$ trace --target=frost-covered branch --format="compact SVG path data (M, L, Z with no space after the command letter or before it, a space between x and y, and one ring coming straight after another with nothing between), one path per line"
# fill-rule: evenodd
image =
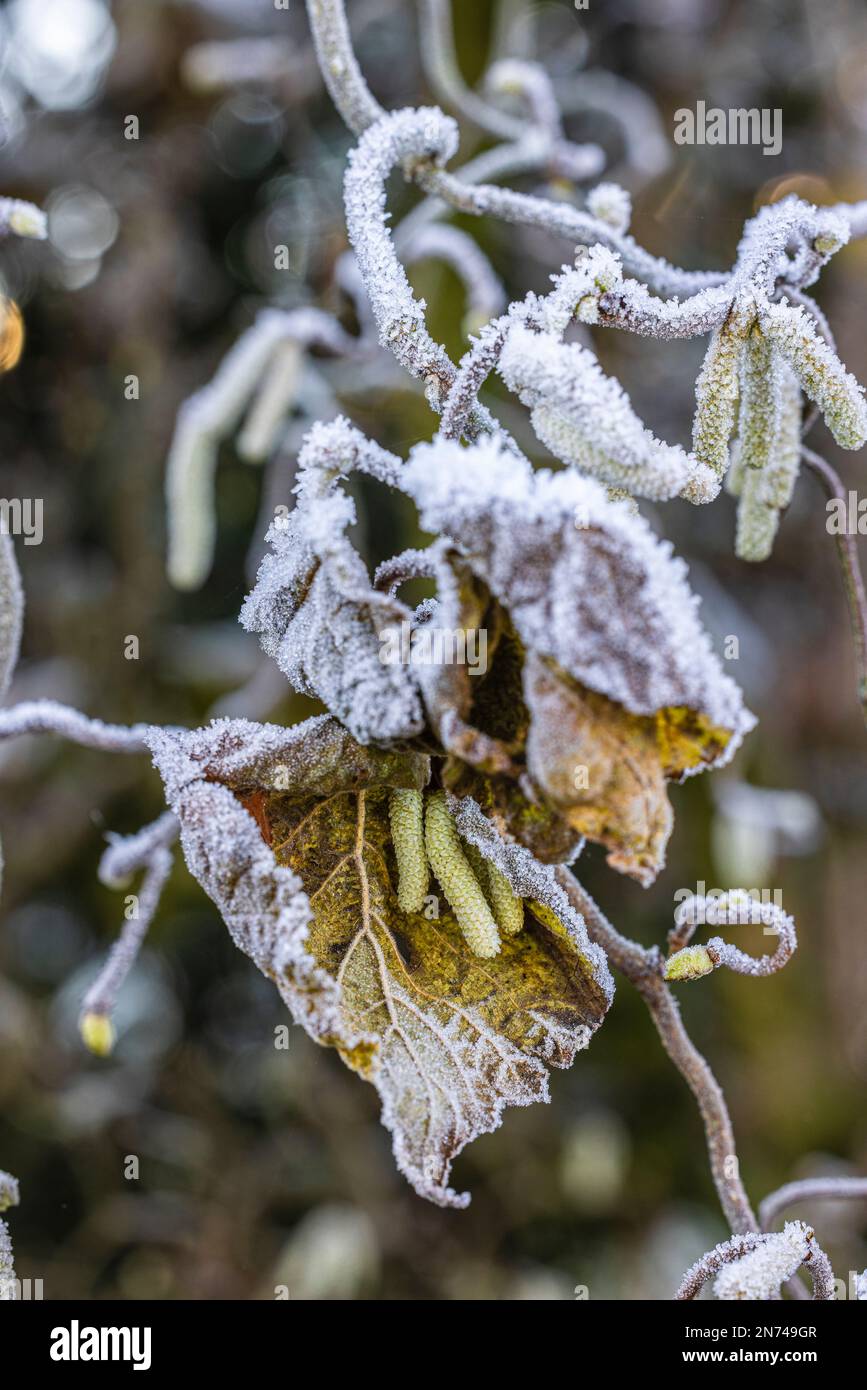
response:
M173 857L168 847L177 839L181 827L173 812L167 812L132 836L113 838L100 863L99 874L101 882L113 887L122 887L136 870L145 869L142 884L104 966L84 997L80 1013L79 1024L82 1039L91 1051L103 1056L111 1052L114 1041L114 1031L111 1019L120 990L137 958L144 939L158 907L164 885L171 870Z
M147 751L144 736L149 726L145 724L126 726L108 724L98 719L90 719L75 709L52 700L40 700L23 702L0 712L0 740L34 733L52 733L84 746L111 752L136 753Z
M5 197L0 199L0 235L13 234L26 239L45 240L48 236L47 215L33 203L23 200Z
M847 1177L818 1177L796 1181L786 1184L764 1198L759 1207L759 1220L763 1231L769 1230L778 1215L789 1206L815 1200L842 1200L867 1201L867 1178Z
M773 974L786 964L798 946L794 921L774 902L760 901L743 890L735 890L715 898L696 895L678 905L676 923L669 939L684 944L669 957L665 966L665 979L674 982L694 980L723 966L739 974L761 976ZM712 938L706 945L690 946L688 942L696 925L706 922L711 925L732 924L760 924L779 939L773 954L753 957L719 937Z
M662 294L691 294L709 285L722 284L728 277L723 273L685 271L647 252L630 237L619 235L604 223L570 205L480 183L472 184L438 167L435 159L418 159L413 176L427 192L448 202L455 209L476 215L491 215L514 224L544 228L576 245L602 244L621 255L625 269ZM352 48L342 0L307 0L307 8L319 60L328 90L345 122L358 136L384 114L368 90Z
M451 0L419 0L419 11L422 28L420 50L428 78L438 100L480 129L502 140L519 143L527 134L528 118L513 115L493 104L467 86L461 75L454 44L451 17ZM564 138L559 110L549 77L540 65L525 60L503 59L492 66L485 75L485 89L492 94L515 94L525 103L531 129L545 140L548 158L559 174L578 180L598 174L604 162L604 154L597 145L577 146Z
M740 1176L734 1134L724 1095L709 1065L688 1036L677 1004L662 976L663 959L655 947L648 950L624 937L610 923L592 898L568 869L558 869L555 876L571 901L584 918L590 938L602 947L612 964L624 973L644 999L666 1052L687 1083L696 1099L704 1128L712 1176L725 1216L734 1233L744 1233L756 1228L757 1222Z

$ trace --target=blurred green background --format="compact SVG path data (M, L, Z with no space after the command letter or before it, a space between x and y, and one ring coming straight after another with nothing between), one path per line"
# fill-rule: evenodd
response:
M10 1215L20 1277L43 1278L46 1298L270 1298L281 1283L293 1298L532 1299L669 1298L684 1267L727 1232L715 1201L695 1107L629 984L621 980L609 1019L570 1072L552 1076L552 1105L515 1111L457 1161L455 1184L474 1193L468 1212L443 1212L417 1199L394 1168L375 1093L294 1027L288 1053L271 1045L284 1011L274 990L234 948L221 921L180 860L118 1014L120 1045L107 1063L85 1055L74 1028L80 999L120 924L123 900L96 882L106 830L129 832L161 811L161 786L147 762L28 739L1 750L0 826L7 865L0 922L0 1165L21 1178L22 1206ZM0 248L0 280L23 311L27 338L19 366L0 378L0 494L44 498L45 541L17 548L28 599L23 656L11 699L52 696L111 720L198 724L260 667L257 643L235 621L247 585L264 477L224 444L218 476L219 541L214 574L198 594L176 595L164 579L163 470L176 412L264 304L316 303L353 318L332 277L345 245L340 188L349 138L319 85L300 2L281 12L268 0L103 5L102 0L15 0L1 9L2 192L47 206L54 245L6 241ZM844 598L820 488L804 475L769 563L753 568L733 559L734 505L641 507L688 561L712 633L739 637L739 660L728 665L761 721L731 771L671 789L677 819L666 870L650 891L614 875L591 847L578 871L618 927L645 943L665 941L678 888L756 886L777 890L798 924L801 948L783 974L763 981L721 974L679 991L689 1029L716 1069L731 1105L745 1182L753 1200L798 1175L867 1172L867 964L861 916L867 890L867 735L859 711ZM462 70L476 82L493 49L541 57L554 75L571 137L603 145L610 176L633 192L637 240L680 265L724 268L731 263L744 218L790 189L820 203L867 196L867 12L860 0L593 0L590 4L456 4ZM596 337L602 364L619 375L640 413L661 437L687 443L702 342L661 344L613 333ZM377 96L389 108L433 99L418 61L417 12L410 0L351 0L361 63ZM398 452L436 428L422 395L388 370L378 376L318 362L346 414ZM757 147L675 147L672 112L702 98L710 105L782 108L783 152L770 159ZM837 255L816 289L849 369L867 380L867 244ZM464 219L516 297L545 285L570 248L542 234ZM840 1277L867 1264L865 1207L820 1204L807 1212ZM462 352L463 290L450 269L428 262L411 273L435 336ZM417 539L412 514L373 492L360 540L371 563ZM858 489L864 460L838 453L823 426L810 439ZM504 401L501 418L540 459L517 403ZM309 701L283 697L269 715L289 723L310 712ZM275 493L291 500L291 429ZM395 180L390 206L405 212L418 195ZM291 269L274 270L273 243L289 245ZM635 85L606 97L605 70ZM759 928L740 928L739 942L760 951ZM257 42L240 78L238 40ZM124 659L124 638L140 637L140 659ZM141 379L137 402L123 395L128 373ZM126 1156L140 1157L139 1180L124 1178ZM461 157L485 146L467 127ZM123 138L128 115L139 117L139 140ZM526 190L544 187L542 173L517 181ZM799 794L769 800L751 787Z

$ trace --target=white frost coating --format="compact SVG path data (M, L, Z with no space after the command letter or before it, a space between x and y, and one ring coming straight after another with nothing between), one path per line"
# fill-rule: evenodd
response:
M459 798L449 794L448 803L460 835L472 845L505 876L514 892L520 898L540 901L555 912L583 958L590 964L593 977L609 1003L613 999L614 985L604 951L589 938L583 917L574 909L557 881L554 868L539 863L524 846L504 841L472 797Z
M697 617L698 600L687 587L685 563L673 555L671 545L656 538L645 520L610 502L601 486L572 472L537 472L487 439L469 448L440 439L414 447L402 478L403 488L416 500L425 529L450 534L475 571L507 608L527 647L554 660L577 680L637 714L649 715L669 706L688 706L733 734L719 763L727 761L755 721L744 707L739 689L724 672Z
M813 1283L813 1300L832 1301L836 1298L833 1274L828 1258L816 1240L813 1230L800 1221L789 1222L779 1234L747 1231L719 1244L705 1254L686 1272L675 1296L678 1301L691 1300L697 1296L708 1279L716 1275L715 1294L721 1300L773 1301L780 1298L782 1284L794 1275L802 1264L807 1266Z
M603 222L617 232L622 234L628 231L632 213L631 199L628 191L619 185L612 182L602 182L587 193L586 206L591 215Z
M315 345L336 354L353 355L359 345L329 313L306 307L290 311L264 309L226 355L212 381L193 395L181 407L169 453L166 480L169 538L168 574L171 582L180 589L196 589L205 581L212 562L215 534L214 478L220 441L236 428L249 401L261 386L264 373L278 350L289 342L305 347ZM273 401L268 399L269 425L273 432ZM262 436L262 419L255 421L257 436Z
M803 1222L791 1222L786 1224L782 1232L769 1235L741 1258L724 1266L717 1275L714 1284L714 1293L717 1299L725 1301L738 1300L765 1301L778 1299L781 1285L794 1275L809 1253L811 1233Z
M531 417L536 434L555 456L609 484L655 500L665 500L680 494L691 480L697 465L681 448L659 442L634 413L627 394L616 380L605 375L592 353L576 343L566 345L517 324L508 333L499 362L499 371L506 385L517 392L524 403L534 408Z
M204 778L221 770L220 743L234 744L237 755L264 751L256 741L256 728L245 721L218 721L208 729L176 735L157 728L149 731L148 742L156 767L164 779L168 802L180 822L182 847L188 867L222 913L234 942L277 986L294 1017L316 1040L341 1040L351 1047L357 1040L346 1036L339 1008L339 990L329 976L318 967L304 948L312 913L300 881L287 867L278 866L256 823L228 787ZM265 746L287 731L264 726Z
M88 718L75 709L52 700L44 699L20 703L0 712L0 740L32 733L54 733L81 745L113 752L137 753L145 750L145 737L150 727L144 724L125 726L107 724L100 720Z
M348 232L378 328L380 341L414 377L423 381L426 396L433 409L438 411L455 376L455 368L444 348L433 340L426 327L423 301L415 300L403 266L398 261L388 228L385 183L390 171L402 163L408 168L422 160L441 165L456 152L458 140L457 124L436 108L409 108L388 114L368 129L350 157L343 186ZM473 433L497 427L487 410L475 406L470 423Z
M299 456L298 504L289 517L271 526L266 537L273 550L262 561L255 586L242 607L240 621L248 631L259 633L263 650L272 657L295 689L320 699L361 743L409 736L422 730L423 722L420 698L409 665L383 661L385 633L411 618L411 611L396 599L374 589L362 560L344 534L355 519L354 502L336 486L340 477L358 468L393 484L399 476L400 461L367 440L343 419L312 429Z
M541 64L514 58L504 58L492 64L485 74L485 86L488 91L495 94L518 96L526 103L532 122L553 137L562 136L562 124L558 105L549 74Z

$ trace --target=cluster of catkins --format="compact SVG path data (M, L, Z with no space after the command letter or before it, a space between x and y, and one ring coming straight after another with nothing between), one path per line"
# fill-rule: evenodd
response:
M442 790L428 792L400 789L390 793L389 816L398 871L398 902L402 911L415 914L423 910L430 885L430 870L435 876L471 951L481 958L492 958L501 951L502 936L514 936L523 929L525 904L522 898L515 894L505 874L468 841L462 841L448 805L447 794ZM543 924L556 917L550 908L534 899L528 905Z

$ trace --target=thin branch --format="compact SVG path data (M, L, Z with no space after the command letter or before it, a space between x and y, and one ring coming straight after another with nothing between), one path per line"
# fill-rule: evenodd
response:
M107 724L97 719L90 719L75 709L52 700L45 699L20 703L0 712L0 740L35 733L54 733L80 745L111 752L136 753L147 751L144 737L149 727L146 723L127 726Z
M857 677L858 696L864 719L867 724L867 600L858 557L856 538L848 533L839 532L834 536L848 605ZM835 470L822 456L803 445L802 455L806 463L818 477L829 499L839 500L846 510L848 500L843 484Z
M867 1200L867 1178L828 1177L806 1179L786 1184L764 1198L759 1207L759 1218L762 1231L768 1231L777 1217L783 1210L792 1205L815 1200Z
M173 864L173 856L163 841L169 833L173 840L179 832L179 823L172 813L168 813L144 831L130 838L135 847L127 855L127 861L146 868L133 915L127 917L102 969L83 999L79 1024L82 1037L89 1048L100 1056L110 1052L114 1042L114 1031L110 1021L121 989L138 956L141 946L158 907L162 891ZM107 853L116 855L115 871L118 867L124 846L116 845ZM104 855L101 875L105 865Z
M686 1273L675 1295L677 1301L693 1300L712 1276L717 1275L716 1292L719 1298L764 1301L779 1299L781 1285L791 1279L802 1265L808 1268L813 1284L813 1300L832 1301L836 1298L833 1271L827 1256L816 1240L813 1230L801 1222L790 1222L781 1233L744 1232L704 1253Z

